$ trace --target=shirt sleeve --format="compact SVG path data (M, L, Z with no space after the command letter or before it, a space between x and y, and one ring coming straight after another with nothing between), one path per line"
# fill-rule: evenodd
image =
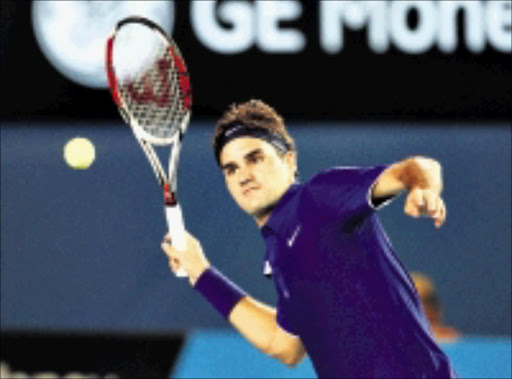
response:
M299 335L297 328L294 326L289 313L289 309L287 309L285 301L279 297L277 304L277 323L279 327L288 333L297 336Z
M371 167L337 167L323 171L311 179L308 183L307 188L311 199L321 211L339 218L353 219L354 218L360 219L370 215L371 213L387 204L391 198L384 202L380 202L376 207L372 202L371 194L374 185L380 174L389 166L385 165L380 165Z

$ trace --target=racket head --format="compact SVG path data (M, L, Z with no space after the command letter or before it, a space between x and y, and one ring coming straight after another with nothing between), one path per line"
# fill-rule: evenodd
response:
M190 77L183 57L176 43L155 23L143 17L131 16L118 22L106 45L106 68L110 90L114 100L122 116L131 127L136 136L156 145L167 145L174 142L177 134L181 135L185 132L190 116L192 104Z

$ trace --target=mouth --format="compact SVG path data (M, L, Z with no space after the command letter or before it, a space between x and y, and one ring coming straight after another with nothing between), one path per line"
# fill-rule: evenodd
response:
M246 196L259 189L256 187L251 187L249 188L248 188L244 190L243 191L243 195Z

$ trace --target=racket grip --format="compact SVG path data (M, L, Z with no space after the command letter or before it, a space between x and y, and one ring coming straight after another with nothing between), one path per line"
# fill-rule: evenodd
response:
M171 238L172 244L178 251L182 251L186 249L185 231L183 217L181 208L179 204L176 204L172 206L165 206L165 213L168 227L169 235ZM174 274L178 277L187 277L188 275L184 269L180 267Z

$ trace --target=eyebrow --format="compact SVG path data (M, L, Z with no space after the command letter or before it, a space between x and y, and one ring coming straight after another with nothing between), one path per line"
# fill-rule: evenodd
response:
M263 152L261 148L257 148L247 153L244 157L244 159L252 158L260 154L263 154ZM229 168L233 168L239 166L234 162L228 162L228 163L221 165L221 169L224 170L228 169Z
M244 157L244 159L252 158L258 155L263 154L263 152L261 148L257 148L247 153Z
M223 165L221 165L221 170L223 171L228 169L237 167L237 165L235 163L231 162Z

